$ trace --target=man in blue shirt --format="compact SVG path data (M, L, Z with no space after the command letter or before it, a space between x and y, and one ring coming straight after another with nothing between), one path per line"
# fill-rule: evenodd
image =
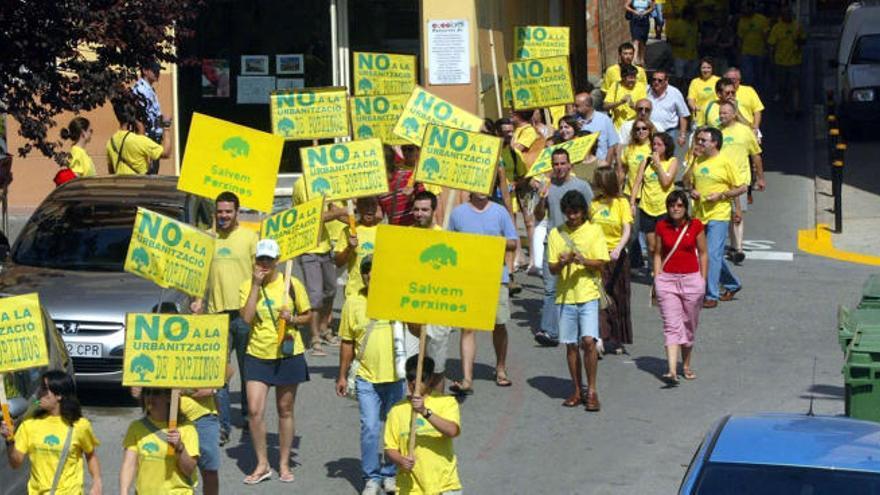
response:
M610 117L594 109L592 94L585 92L577 94L575 99L576 117L580 125L580 130L592 133L599 132L596 155L599 161L607 161L609 165L613 164L617 155L617 147L619 139Z
M141 77L132 88L132 92L136 95L140 105L142 105L147 118L145 133L149 138L158 143L162 144L162 138L165 126L170 126L171 121L162 114L158 98L153 86L158 81L161 68L159 62L152 62L144 65L141 69ZM159 161L155 160L151 165L148 173L153 174L158 173L158 167Z
M487 195L471 192L469 201L458 206L451 213L447 230L483 235L500 236L506 238L506 251L511 252L515 250L518 235L508 212L504 207L490 201ZM506 368L506 359L508 340L506 324L510 316L508 286L510 272L504 266L498 296L498 305L493 336L493 344L496 356L495 381L498 386L507 387L512 384L507 375ZM476 351L475 331L461 329L461 347L462 380L454 382L450 389L458 394L469 394L473 392L473 368Z

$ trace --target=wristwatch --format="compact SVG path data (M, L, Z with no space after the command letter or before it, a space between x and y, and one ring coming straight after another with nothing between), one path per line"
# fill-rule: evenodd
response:
M423 415L423 416L425 419L429 419L433 414L432 410L426 408L425 412Z

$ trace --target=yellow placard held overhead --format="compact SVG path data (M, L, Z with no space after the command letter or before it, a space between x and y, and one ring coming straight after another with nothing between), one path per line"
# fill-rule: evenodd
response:
M219 388L224 385L227 359L229 316L225 314L213 315L143 314L126 314L126 328L123 369L123 386L155 387L160 388Z
M353 52L353 69L354 95L374 95L409 94L416 84L416 56L408 55L385 53Z
M319 241L323 203L323 197L318 197L271 216L261 223L260 238L267 238L276 240L280 248L280 256L279 261L284 261L295 257L316 247Z
M569 27L535 26L517 26L514 32L514 56L518 59L534 59L570 55Z
M393 130L394 134L417 146L421 145L427 124L433 124L476 132L481 128L483 122L481 118L466 111L426 91L421 86L415 86Z
M388 192L387 174L382 143L378 138L352 141L319 146L300 148L301 159L307 194L311 199L324 196L326 200L341 200L383 194Z
M552 153L558 149L565 149L569 154L569 160L571 164L576 164L584 160L594 145L599 136L598 132L579 137L572 140L544 148L533 163L525 177L531 177L552 171Z
M386 225L380 225L377 231L367 310L369 318L449 326L490 331L494 329L497 306L496 301L501 281L505 239L500 237Z
M284 144L284 140L276 136L195 112L191 123L177 189L213 200L221 193L227 191L235 193L239 198L242 206L269 213L273 204L274 192Z
M138 208L131 239L125 261L124 270L152 281L163 288L174 288L194 297L203 297L214 251L214 237L187 224L143 208Z
M49 357L47 349L42 313L37 292L24 295L8 297L0 299L0 373L30 368L45 366L49 364Z
M350 111L353 134L354 139L380 138L385 145L394 145L407 144L407 141L395 135L392 131L409 98L409 93L403 94L364 96L358 96L350 98Z
M508 63L508 72L515 110L520 110L550 107L574 102L574 93L568 56L560 56L548 58L516 61Z
M507 77L502 78L502 104L503 108L509 109L513 109L513 93L510 87L509 80L508 76Z
M304 140L343 137L349 136L347 92L346 87L328 87L324 88L293 89L271 92L270 99L271 125L273 134L283 137L288 140Z
M502 145L502 139L495 136L428 124L421 148L420 158L415 174L415 181L486 194L490 194L494 185L496 168Z

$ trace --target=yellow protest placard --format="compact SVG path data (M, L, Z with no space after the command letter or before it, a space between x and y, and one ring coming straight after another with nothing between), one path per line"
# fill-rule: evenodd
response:
M416 57L412 55L393 54L389 53L353 52L353 67L354 95L374 95L409 94L416 84Z
M23 295L8 297L0 299L0 373L49 365L49 361L42 315L38 294L33 293Z
M270 213L273 204L274 192L284 144L284 140L276 136L195 112L191 123L177 189L213 200L222 192L227 191L235 193L244 207Z
M276 240L280 248L280 261L291 259L316 247L319 241L320 229L322 224L321 217L323 209L323 198L319 197L288 209L271 216L261 223L260 232L260 237Z
M470 131L478 131L481 127L483 122L481 118L466 111L426 91L421 86L415 86L393 130L394 134L417 146L421 145L426 127L428 123Z
M163 288L173 288L195 297L203 297L214 251L214 237L187 224L143 208L138 208L131 239L125 261L124 270L152 281Z
M347 137L349 133L347 91L346 87L329 87L325 88L317 88L295 89L272 92L270 96L270 111L272 132L289 140L303 140L342 137Z
M550 113L551 117L551 122L553 126L558 128L560 120L566 115L566 105L560 105L558 106L554 106L549 108Z
M214 315L144 314L126 314L126 325L123 370L123 386L131 386L165 388L219 388L224 385L227 359L229 316L225 314Z
M418 165L415 174L415 181L486 194L490 194L494 185L496 168L502 145L502 139L495 136L428 124L423 141Z
M369 318L449 326L490 331L494 329L497 306L496 301L501 281L505 239L500 237L386 225L380 225L377 231L367 310Z
M408 143L407 141L395 135L392 131L409 98L409 93L405 94L366 96L358 96L350 98L350 111L352 127L355 139L380 138L385 145L399 145Z
M311 198L324 196L326 200L341 200L388 193L387 173L381 139L374 138L326 145L300 148L300 153L307 194Z
M502 79L502 104L503 108L509 109L513 109L513 95L507 76Z
M516 59L534 59L570 55L569 27L535 26L517 26L514 32L514 53Z
M552 171L552 153L559 148L568 151L570 163L575 164L584 160L595 143L600 133L596 132L588 135L579 137L572 140L544 148L533 163L525 177L531 177Z
M508 72L513 98L514 108L520 110L550 107L574 102L574 94L568 56L563 56L547 58L516 61L508 63Z

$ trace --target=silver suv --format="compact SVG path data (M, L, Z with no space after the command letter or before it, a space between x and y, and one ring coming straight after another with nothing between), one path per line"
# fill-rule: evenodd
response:
M38 292L43 306L49 311L72 359L77 383L96 385L120 385L124 344L124 321L127 312L188 312L188 296L176 291L162 290L153 283L125 272L123 266L137 210L140 206L207 230L213 223L213 202L178 191L175 177L149 176L109 176L73 180L53 191L35 211L22 230L0 275L0 292L15 294Z

